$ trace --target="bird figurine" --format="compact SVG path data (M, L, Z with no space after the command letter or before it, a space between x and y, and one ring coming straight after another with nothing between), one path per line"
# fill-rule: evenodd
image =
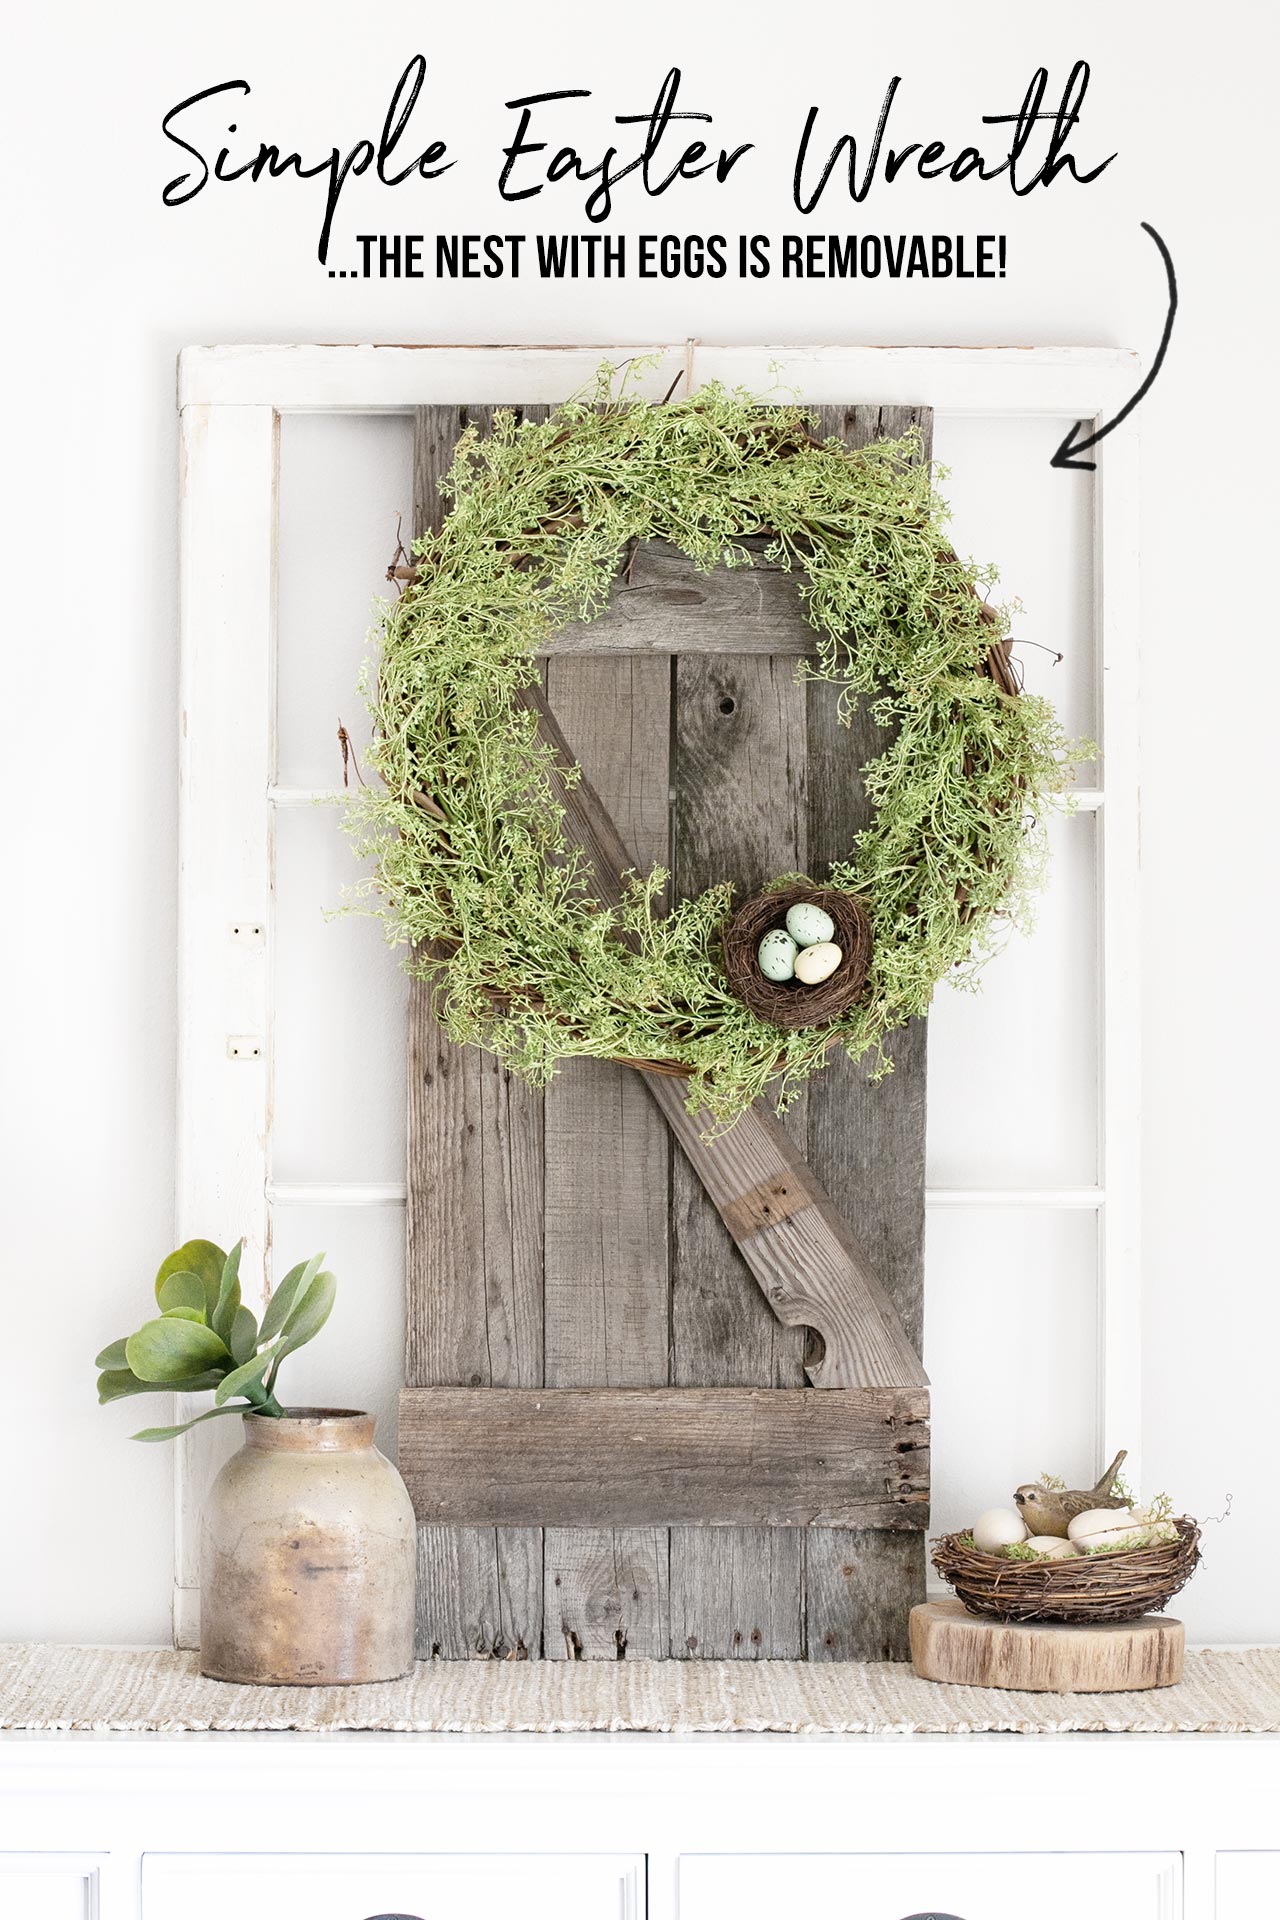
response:
M1127 1506L1127 1500L1112 1495L1111 1490L1128 1451L1122 1449L1091 1490L1059 1490L1036 1483L1025 1484L1016 1490L1014 1500L1030 1535L1067 1537L1069 1522L1081 1513L1094 1509L1118 1509Z

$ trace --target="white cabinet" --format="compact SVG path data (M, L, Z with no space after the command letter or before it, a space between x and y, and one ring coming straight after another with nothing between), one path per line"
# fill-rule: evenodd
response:
M0 1915L5 1920L97 1920L97 1870L93 1864L59 1855L24 1855L0 1853Z
M821 1854L684 1856L679 1863L679 1920L773 1920L800 1907L813 1914L838 1914L852 1920L1029 1920L1082 1920L1180 1920L1181 1858L1172 1853Z
M1219 1852L1216 1863L1216 1920L1280 1920L1280 1851Z
M272 1920L447 1920L463 1915L468 1920L643 1920L644 1856L543 1854L272 1854L147 1854L143 1862L142 1920L227 1920L228 1913L268 1913Z

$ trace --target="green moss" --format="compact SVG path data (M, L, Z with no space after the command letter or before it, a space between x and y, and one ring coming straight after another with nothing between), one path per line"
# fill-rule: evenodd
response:
M980 598L994 578L956 560L942 531L946 516L912 436L855 453L812 443L809 416L714 386L667 407L634 401L603 377L599 392L532 424L500 411L490 438L464 433L445 489L454 504L441 530L418 543L419 578L385 614L379 663L366 682L382 789L365 792L350 810L357 852L374 863L359 893L408 952L407 967L433 984L437 1008L452 1038L485 1046L532 1083L544 1083L564 1057L621 1057L683 1063L691 1072L690 1102L728 1123L772 1082L782 1101L824 1063L829 1032L884 1072L883 1038L925 1008L944 974L969 978L1008 924L1022 919L1043 865L1045 805L1068 786L1070 749L1045 701L1007 697L979 670L990 644L1007 633L1007 615L984 621ZM864 771L876 816L829 877L867 899L876 944L868 993L829 1028L784 1034L755 1017L727 990L719 938L732 898L728 883L656 914L664 872L635 875L621 909L599 910L581 856L566 845L549 752L514 696L537 679L536 651L566 625L602 611L628 543L655 537L673 542L702 569L754 564L743 539L768 534L768 564L795 571L818 653L798 671L840 685L845 716L864 698L884 732L885 749Z

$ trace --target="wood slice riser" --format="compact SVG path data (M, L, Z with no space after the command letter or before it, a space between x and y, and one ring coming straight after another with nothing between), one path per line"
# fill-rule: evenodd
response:
M1003 1623L969 1614L960 1601L952 1599L915 1606L909 1619L912 1666L920 1677L937 1682L1033 1692L1092 1693L1141 1691L1175 1684L1182 1678L1185 1637L1181 1621L1154 1614L1129 1624L1065 1625L1046 1623Z

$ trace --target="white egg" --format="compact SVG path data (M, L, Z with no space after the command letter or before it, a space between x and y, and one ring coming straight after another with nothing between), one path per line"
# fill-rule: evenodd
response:
M1069 1522L1067 1532L1068 1538L1073 1541L1091 1535L1132 1527L1136 1518L1128 1508L1114 1509L1095 1509L1086 1511L1076 1516Z
M794 905L786 912L786 924L787 930L801 949L833 940L835 929L834 922L830 915L814 903L801 902Z
M841 964L843 957L841 948L827 940L817 944L801 948L794 961L794 976L805 985L816 985L830 977Z
M1050 1559L1070 1557L1077 1557L1077 1549L1069 1540L1055 1536L1029 1536L1024 1544L1039 1557Z
M767 979L774 982L782 982L792 978L796 973L797 943L783 928L775 928L765 934L759 944L757 957L760 970Z
M1077 1535L1073 1543L1081 1553L1090 1553L1102 1548L1112 1551L1121 1551L1160 1544L1177 1538L1177 1530L1168 1522L1151 1524L1139 1521L1126 1526L1115 1527L1088 1534Z
M981 1514L971 1530L975 1545L979 1551L993 1554L1002 1547L1022 1542L1027 1537L1027 1529L1021 1516L1015 1509L989 1509Z

